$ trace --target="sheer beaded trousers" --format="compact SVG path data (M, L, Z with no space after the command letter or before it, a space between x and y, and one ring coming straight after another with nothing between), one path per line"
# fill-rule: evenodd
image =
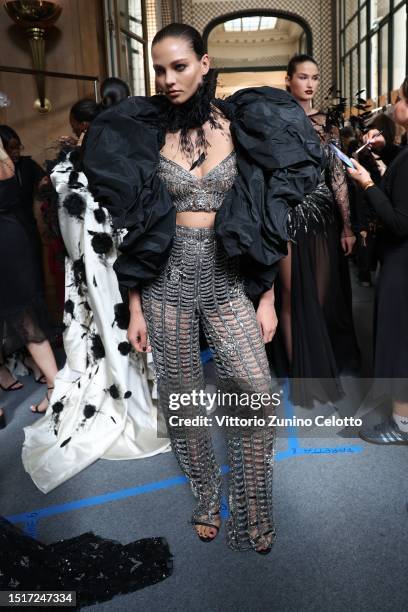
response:
M207 415L205 407L196 403L193 399L175 410L171 395L203 390L204 384L199 342L199 323L201 322L214 358L220 391L224 392L223 397L230 397L229 405L223 409L231 416L238 416L246 426L226 426L228 448L230 517L227 524L227 536L230 547L239 550L269 546L274 538L272 511L272 480L274 429L267 426L268 406L255 410L247 406L243 407L239 398L250 394L271 393L271 379L264 346L252 304L245 294L236 259L227 259L212 229L200 229L177 226L171 255L161 275L143 290L143 305L156 369L161 408L165 417L173 450L198 502L193 514L193 519L213 523L214 517L220 510L221 476L215 457L211 437L211 427L186 425L180 420ZM258 426L243 418L254 417L266 419L266 427ZM176 425L171 425L170 416L178 416Z

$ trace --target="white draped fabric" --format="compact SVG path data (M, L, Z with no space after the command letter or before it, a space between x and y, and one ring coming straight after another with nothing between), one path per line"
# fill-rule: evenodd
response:
M100 458L119 460L147 457L169 450L168 438L158 436L156 402L151 398L155 391L151 355L135 354L127 343L126 324L123 320L124 309L113 267L120 237L114 234L107 211L95 203L87 188L85 174L73 172L73 164L69 156L55 167L51 177L59 198L59 222L67 252L66 265L66 286L64 320L64 346L67 358L65 366L58 374L46 414L32 426L26 428L22 456L24 467L40 490L47 493Z

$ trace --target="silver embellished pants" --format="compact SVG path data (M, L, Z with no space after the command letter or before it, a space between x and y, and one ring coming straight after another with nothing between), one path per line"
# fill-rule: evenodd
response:
M157 376L160 406L165 416L173 450L198 502L192 518L212 522L220 507L221 475L214 454L210 433L211 428L206 426L170 425L170 416L184 419L207 415L205 406L190 402L172 411L171 394L190 393L204 389L203 373L200 356L199 326L201 322L214 358L220 391L235 392L235 397L225 409L228 416L240 417L238 426L227 426L229 473L229 495L230 517L227 524L228 542L231 548L239 550L260 547L270 544L274 538L272 511L272 478L274 431L273 427L252 425L245 418L266 416L267 408L255 411L251 408L242 408L236 394L271 393L272 384L265 350L252 303L245 294L237 260L227 258L212 229L200 229L177 226L175 238L169 259L161 275L143 289L143 305Z

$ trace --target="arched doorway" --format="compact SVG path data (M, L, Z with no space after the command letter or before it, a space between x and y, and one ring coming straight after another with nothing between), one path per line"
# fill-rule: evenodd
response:
M210 22L206 27L203 34L213 66L219 70L219 77L217 95L221 97L229 95L240 88L266 85L283 88L287 63L291 56L297 53L305 53L312 54L312 34L309 26L302 18L282 11L262 10L253 10L230 13L220 16Z

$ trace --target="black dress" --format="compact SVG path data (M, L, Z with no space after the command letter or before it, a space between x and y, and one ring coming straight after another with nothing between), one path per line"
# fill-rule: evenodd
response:
M41 342L50 336L50 332L46 307L38 283L37 275L33 257L32 245L26 228L20 216L21 198L21 189L15 176L8 179L0 181L0 361L29 342Z
M15 164L15 174L21 190L20 206L19 217L26 228L32 250L36 276L36 282L39 290L44 292L44 276L42 258L42 243L34 214L33 203L35 193L41 180L46 174L42 168L29 156L20 156L19 160Z
M408 147L405 147L387 169L380 187L374 186L367 189L365 193L369 202L383 224L383 234L382 265L377 290L375 316L375 374L377 387L395 400L402 402L408 402L408 201L406 188L408 172Z
M333 142L339 146L335 133L326 126L326 115L320 112L309 117L319 137L326 156L326 164L317 188L290 210L288 224L291 243L291 299L292 361L289 365L284 347L283 334L279 327L269 350L271 365L279 377L291 376L290 396L293 403L311 407L315 399L322 402L335 401L342 397L343 392L339 377L339 373L359 370L360 355L352 317L352 297L348 263L340 245L341 227L352 236L350 224L347 180L342 164L328 145ZM277 298L279 313L279 286Z

